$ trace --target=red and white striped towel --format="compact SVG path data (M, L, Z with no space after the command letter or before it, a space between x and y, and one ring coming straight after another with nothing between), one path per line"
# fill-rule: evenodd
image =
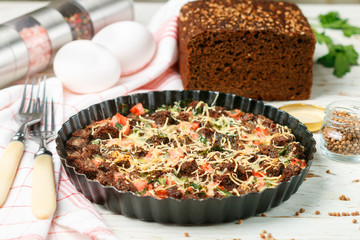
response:
M53 217L47 220L38 220L31 213L31 199L33 163L33 156L39 147L36 143L28 139L26 143L26 148L15 179L5 204L0 209L0 239L68 239L117 239L110 228L106 225L99 214L88 200L74 188L65 173L55 149L55 141L49 143L49 148L54 154L54 166L57 194L57 209ZM149 26L155 37L157 44L157 51L155 56L145 68L135 74L121 78L115 87L97 94L81 95L70 92L62 87L61 83L55 78L47 79L47 96L53 98L56 105L56 126L58 130L64 122L79 111L93 104L122 95L143 91L158 90L183 89L178 73L172 67L177 60L177 25L179 9L182 1L175 0L167 3L154 17ZM19 107L23 85L15 85L0 91L0 154L2 154L9 141L18 129L19 125L15 120Z

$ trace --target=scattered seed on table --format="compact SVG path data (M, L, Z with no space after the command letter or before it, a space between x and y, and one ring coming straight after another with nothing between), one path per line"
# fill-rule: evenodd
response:
M339 200L346 201L350 201L351 199L350 198L345 196L346 195L341 195L340 197L339 195Z
M357 221L358 220L354 219L353 218L352 223L357 223Z
M189 237L189 233L187 232L185 232L184 235L185 237Z
M264 213L261 214L262 217L266 217L267 215Z
M319 215L320 213L319 209L318 211L317 209L315 212L316 215Z
M266 230L262 230L262 233L267 233L267 231Z
M295 215L298 216L301 214L298 212L296 212Z
M326 170L326 173L329 174L330 174L330 170Z
M302 213L306 212L305 211L305 209L304 208L300 208L299 212Z
M261 238L265 239L265 236L262 232L260 235Z
M239 219L237 222L237 224L242 224L243 220Z
M272 238L272 234L270 233L268 233L267 236L267 238Z

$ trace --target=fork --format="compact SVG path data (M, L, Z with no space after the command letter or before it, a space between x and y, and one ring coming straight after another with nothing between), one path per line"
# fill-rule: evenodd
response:
M31 127L29 136L40 142L39 146L39 150L35 153L33 177L32 190L32 202L31 200L32 211L35 217L39 219L46 219L53 215L56 208L56 196L54 174L53 165L52 154L46 147L47 141L52 140L55 135L55 121L54 104L52 99L51 104L51 109L49 113L48 108L46 103L45 105L44 114L44 118L43 127L40 126L40 123L35 125ZM48 125L50 121L50 127L49 129ZM50 120L48 119L50 114Z
M17 169L23 154L25 146L25 136L27 128L32 125L36 123L40 122L42 116L42 112L44 104L39 98L41 90L42 90L44 99L46 87L45 77L42 82L41 78L38 81L37 88L37 92L35 98L33 99L34 92L35 78L32 79L30 98L26 109L25 105L26 95L26 91L28 84L28 77L25 83L24 90L19 111L17 120L21 122L21 126L6 148L5 151L0 159L0 208L4 203L8 195L11 186L15 177ZM40 86L43 81L44 83L42 88Z

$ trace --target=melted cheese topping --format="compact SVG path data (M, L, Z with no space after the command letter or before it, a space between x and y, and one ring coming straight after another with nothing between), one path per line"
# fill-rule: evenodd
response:
M169 117L165 120L164 124L157 126L155 121L147 115L139 116L130 134L126 136L120 131L119 137L100 141L100 156L103 160L117 165L118 172L137 187L138 194L149 195L162 198L159 192L176 186L176 190L181 192L183 196L187 194L196 195L201 198L208 197L222 197L232 195L240 196L250 191L261 191L266 188L276 187L282 175L274 176L267 174L268 169L275 168L281 164L285 167L290 164L291 156L286 154L287 146L273 146L280 155L274 158L261 152L260 145L268 146L275 137L283 136L292 142L296 139L288 127L275 124L271 130L266 125L263 118L254 117L254 121L243 120L244 113L238 110L229 111L221 110L218 118L211 117L211 111L217 111L216 107L207 105L200 101L193 107L182 107L178 101L172 107L163 107L169 111L176 124L170 124ZM92 125L92 134L98 127L109 124L109 119ZM181 121L176 119L181 114L189 114L189 121ZM138 179L146 181L146 188L138 187ZM126 161L131 163L126 167L118 163ZM163 108L156 111L164 111ZM266 168L262 164L266 162Z

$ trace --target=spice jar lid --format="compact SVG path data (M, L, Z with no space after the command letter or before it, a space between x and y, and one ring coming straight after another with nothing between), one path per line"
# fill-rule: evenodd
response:
M14 81L23 77L27 74L28 70L28 63L29 59L27 47L17 31L11 27L6 25L0 25L0 80L0 89L8 85Z
M73 0L81 6L88 12L93 25L94 34L104 27L112 23L124 20L133 20L134 18L133 8L133 4L132 0L101 0L103 1L95 0Z
M325 109L322 107L315 105L304 104L298 103L300 104L292 104L281 106L279 109L289 113L291 115L295 117L301 121L301 122L307 126L310 132L315 132L320 130L323 122Z

